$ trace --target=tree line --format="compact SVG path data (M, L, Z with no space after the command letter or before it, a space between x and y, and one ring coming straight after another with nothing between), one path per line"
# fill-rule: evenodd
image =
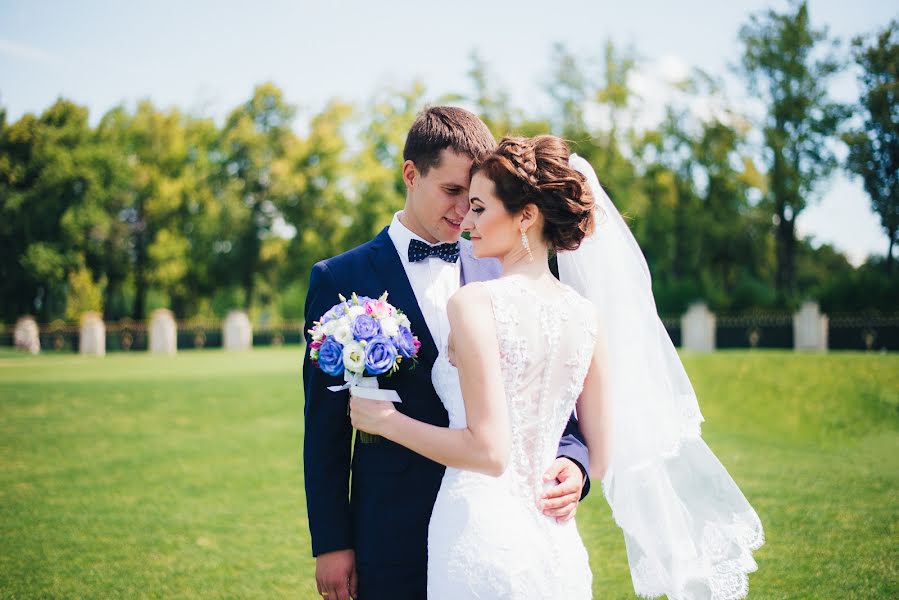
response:
M641 123L641 98L631 83L642 62L634 51L607 43L595 57L580 58L561 45L555 46L545 88L550 108L543 115L516 107L480 55L471 56L470 93L430 99L431 103L458 102L479 114L497 137L556 132L593 164L606 190L629 221L650 265L660 313L678 315L694 300L705 300L717 313L792 309L805 298L816 298L827 312L894 311L899 282L893 254L899 228L899 82L899 22L841 45L811 23L806 2L794 2L783 13L770 10L753 15L740 31L741 61L735 68L749 93L764 107L762 116L743 114L728 102L720 81L698 70L673 85L677 90L660 123ZM372 238L405 202L400 167L405 132L429 96L420 82L403 89L381 89L361 106L335 99L296 129L296 109L274 83L264 83L221 122L146 102L113 108L91 126L87 109L68 98L11 123L0 106L0 321L8 323L27 313L41 321L76 320L84 310L100 310L107 320L144 319L151 308L165 305L179 317L220 316L235 306L249 309L255 320L301 319L308 274L314 262ZM837 249L797 237L796 218L821 195L837 168L860 177L890 244L856 268ZM860 97L851 106L834 101L826 91L832 78L851 65L859 74Z

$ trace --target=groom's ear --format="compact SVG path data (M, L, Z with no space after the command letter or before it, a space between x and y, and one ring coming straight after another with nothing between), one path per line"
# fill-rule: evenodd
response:
M402 172L403 180L406 186L407 190L412 188L416 183L420 175L413 161L411 160L406 160L402 166Z

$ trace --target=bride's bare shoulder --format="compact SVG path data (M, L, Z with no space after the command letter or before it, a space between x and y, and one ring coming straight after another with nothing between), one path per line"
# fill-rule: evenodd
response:
M447 311L450 322L458 321L463 318L468 321L477 321L481 318L487 318L492 317L491 302L491 296L486 282L475 282L461 287L450 297L447 307Z
M490 301L490 295L485 282L473 282L459 288L450 298L447 306L448 310L464 310L471 307L489 305Z

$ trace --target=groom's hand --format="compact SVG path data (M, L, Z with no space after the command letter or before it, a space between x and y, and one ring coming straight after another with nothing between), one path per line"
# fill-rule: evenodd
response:
M315 575L319 594L328 600L348 600L357 596L357 577L355 565L355 557L353 549L346 549L320 554L316 559L316 571Z
M545 515L555 518L557 522L561 523L572 519L575 515L582 492L584 481L584 475L580 467L573 461L565 457L558 457L544 475L544 482L550 482L557 479L559 484L545 491L539 503L539 507Z

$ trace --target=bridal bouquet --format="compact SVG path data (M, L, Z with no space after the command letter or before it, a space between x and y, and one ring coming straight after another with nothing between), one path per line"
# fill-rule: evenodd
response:
M312 339L309 345L310 360L325 373L332 376L343 375L347 385L330 387L333 392L354 387L377 388L377 376L397 372L403 359L410 359L414 364L421 345L417 337L412 334L409 320L403 313L387 302L387 291L376 299L353 294L349 300L340 294L341 302L335 305L320 318L308 332ZM377 399L390 399L382 395L375 394L365 396Z

